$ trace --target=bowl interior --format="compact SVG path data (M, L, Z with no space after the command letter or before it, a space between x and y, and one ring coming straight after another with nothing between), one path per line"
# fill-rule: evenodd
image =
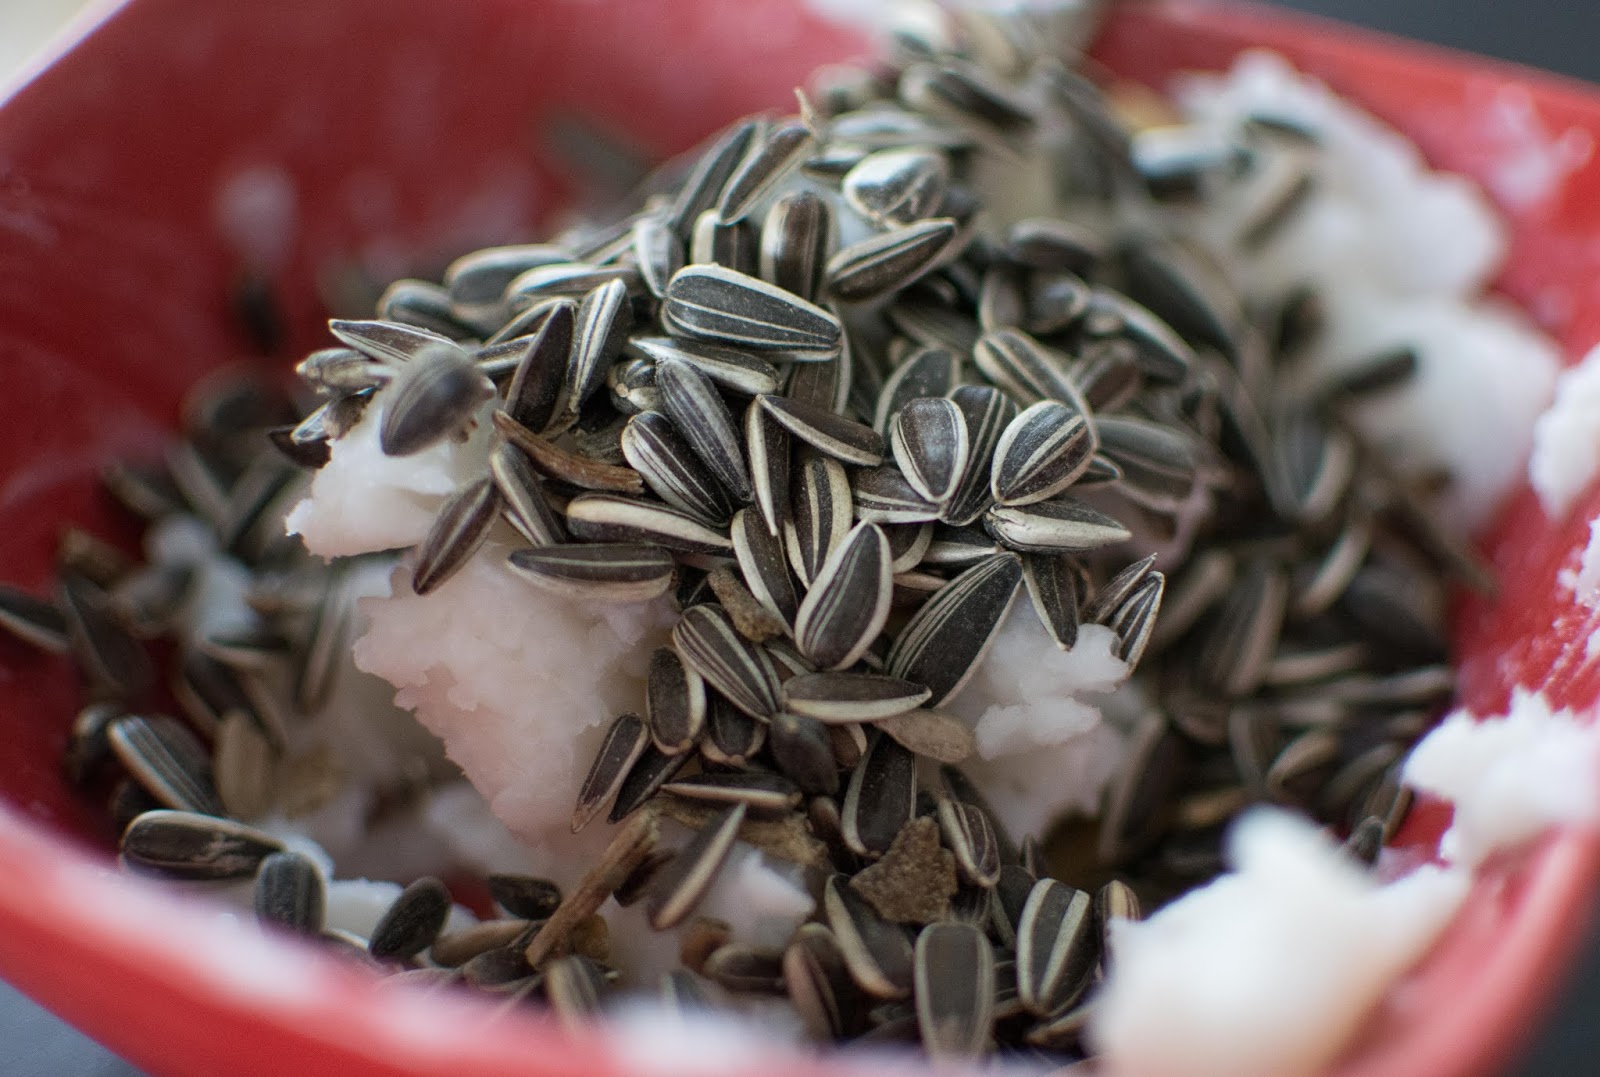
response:
M158 455L188 385L202 373L235 360L277 370L325 339L325 294L358 270L378 280L431 270L472 247L535 238L572 194L571 175L549 151L552 131L606 132L652 161L689 147L736 114L791 108L791 90L819 63L862 54L862 39L788 0L632 0L628 3L506 0L284 0L272 5L220 5L201 0L134 0L0 108L0 364L11 380L0 407L0 562L9 581L44 589L58 532L68 522L130 542L135 532L96 489L95 471L112 458ZM315 1062L370 1019L376 1040L341 1052L349 1072L392 1072L400 1064L394 1024L373 1017L387 999L358 977L336 977L339 1020L287 1022L240 997L218 997L175 965L123 970L149 990L100 989L65 967L73 960L117 961L118 926L79 902L59 917L41 914L64 886L100 886L99 875L49 869L76 859L50 834L104 847L108 824L62 781L57 764L78 699L67 665L0 637L0 803L0 852L41 869L30 885L0 886L0 940L17 925L57 947L0 943L0 972L142 1064L164 1072L213 1072L198 1035L155 1035L195 1011L280 1046L265 1073L295 1057ZM1539 139L1600 138L1600 96L1580 85L1231 4L1162 0L1121 9L1096 51L1110 71L1159 86L1176 70L1222 67L1251 44L1274 47L1414 138L1435 165L1475 176L1494 194L1501 168ZM1539 999L1563 952L1562 933L1592 892L1597 860L1591 838L1568 834L1480 883L1470 915L1448 937L1402 1008L1383 1012L1352 1071L1448 1073L1489 1065ZM1516 684L1541 685L1556 703L1589 710L1600 686L1582 643L1592 625L1556 580L1589 538L1585 521L1600 508L1598 489L1565 521L1547 521L1524 489L1482 539L1501 581L1499 600L1464 599L1455 622L1464 703L1492 711ZM1500 289L1531 311L1574 361L1600 331L1600 162L1576 163L1537 201L1501 201L1515 241ZM470 1042L463 1030L427 1072L559 1072L601 1072L600 1055L570 1055L530 1022ZM230 310L230 285L246 272L269 279L284 323L283 347L258 355ZM1430 847L1448 816L1423 809L1400 841ZM1511 108L1528 120L1514 132L1484 119Z

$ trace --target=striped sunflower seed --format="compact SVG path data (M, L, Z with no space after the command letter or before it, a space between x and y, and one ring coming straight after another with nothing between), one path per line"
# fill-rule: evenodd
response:
M1029 1013L1046 1018L1071 1006L1088 985L1099 957L1091 895L1047 877L1034 884L1018 921L1016 965L1019 997Z
M680 270L670 281L663 305L663 317L674 334L760 350L837 353L843 345L843 330L837 318L826 310L766 282L717 265L693 265Z
M1018 413L1016 404L1003 393L991 387L962 385L952 391L950 398L962 412L968 433L969 451L967 465L959 483L940 517L946 523L964 526L977 520L991 504L990 481L991 463L1002 434Z
M454 342L450 338L428 330L389 321L358 321L334 319L329 322L329 331L343 344L377 361L398 367L403 366L424 353L443 346L454 347Z
M890 737L878 735L853 770L841 809L845 842L857 855L876 858L886 851L904 826L915 814L917 784L915 756Z
M189 730L173 719L158 715L147 717L130 715L114 719L107 728L108 741L119 761L144 790L165 807L205 815L221 815L222 809L214 787L211 765L204 746Z
M709 378L688 363L673 359L663 359L657 363L657 384L667 416L701 461L739 502L749 502L753 496L753 489L741 446L741 439L731 413Z
M839 779L830 730L816 719L787 712L772 715L767 730L769 751L781 773L789 777L807 794L831 796L838 791Z
M1270 561L1259 559L1245 566L1240 579L1223 603L1215 624L1199 654L1199 668L1214 688L1228 698L1240 698L1251 694L1261 683L1280 636L1288 599L1288 581L1281 568Z
M785 710L829 723L852 723L875 722L913 711L929 698L931 691L924 686L878 674L843 672L820 672L800 675L785 682L781 692Z
M837 354L813 355L816 360L795 362L784 388L784 397L801 404L829 410L841 414L845 412L853 385L854 363L852 351L847 342ZM805 360L808 353L787 353L786 357Z
M737 507L727 488L702 461L667 416L651 410L632 416L623 430L622 449L625 459L642 477L652 492L675 508L711 526L727 524Z
M568 954L551 961L543 970L543 991L556 1021L566 1031L573 1032L585 1027L599 1010L611 976L597 961L579 954Z
M745 583L754 597L786 626L792 626L799 609L799 600L789 570L782 542L768 531L764 523L754 510L747 508L735 514L731 528L734 552Z
M720 554L731 552L733 544L722 529L710 527L688 514L665 505L611 494L586 493L570 501L566 510L568 528L574 536L589 542L608 543L649 543L687 553Z
M155 671L148 654L117 617L110 599L103 590L78 573L68 572L60 577L57 588L57 608L62 616L72 655L80 671L96 694L129 700L141 698L155 681ZM27 614L37 623L50 620L42 605L29 603ZM23 605L12 602L13 610Z
M922 1046L932 1060L977 1058L989 1044L995 1006L995 960L993 948L981 929L971 924L955 922L927 925L918 936L913 955L913 992Z
M443 928L451 909L452 900L448 888L437 878L426 876L410 883L383 914L374 928L367 947L372 956L381 960L413 957L431 946Z
M841 249L828 261L825 271L828 291L837 299L847 302L865 302L905 288L933 269L950 254L961 233L958 223L950 218L932 218L883 232Z
M892 578L888 540L876 524L858 524L832 551L816 573L795 619L795 640L803 655L821 669L840 670L855 664L877 638L887 620L892 592Z
M1054 401L1041 401L1024 410L1008 425L997 443L990 478L990 490L995 501L1004 506L1028 505L1060 494L1075 482L1088 466L1098 446L1094 430L1087 418L1072 408Z
M387 383L394 376L395 368L351 348L336 347L321 349L310 354L295 367L295 373L306 382L332 393L350 393L377 388Z
M1086 572L1080 564L1068 555L1028 553L1022 556L1023 578L1035 612L1058 648L1064 651L1073 649L1077 638L1080 610L1085 606L1089 584Z
M1021 559L1010 553L996 555L967 570L944 587L912 617L893 644L886 659L886 672L891 676L926 685L932 690L931 706L942 706L964 686L988 649L1010 609L1022 577Z
M379 445L384 454L394 457L413 455L455 434L467 424L478 407L495 394L493 383L476 367L468 353L452 343L424 350L402 367L384 391L384 408L379 430Z
M648 918L652 928L658 931L666 930L682 922L700 901L711 886L731 850L748 812L747 804L737 803L714 818L654 877L647 900Z
M950 181L949 161L944 154L929 149L907 148L884 150L869 154L851 168L842 180L842 192L848 204L860 214L874 221L894 225L904 225L928 216L937 210L943 200Z
M502 504L499 487L488 477L477 481L450 498L440 510L426 537L420 545L412 578L412 590L419 596L431 593L453 576L483 545L501 510Z
M325 885L320 870L310 858L297 852L285 851L272 853L261 861L255 878L254 905L257 919L263 924L313 935L322 932L325 912L324 903Z
M144 812L132 821L122 834L119 847L123 861L132 868L172 878L207 881L253 878L264 858L285 848L277 838L234 821L186 811L157 810Z
M814 302L821 289L822 275L833 226L831 210L827 201L811 191L796 191L784 195L775 200L769 209L761 231L759 270L762 279L809 302Z
M499 312L506 289L514 279L530 269L568 260L569 255L557 246L545 244L526 244L484 248L458 258L446 268L442 280L457 316L473 321L495 316Z
M888 465L858 471L850 478L855 515L861 520L885 526L927 523L939 517L939 507L923 498L911 485L897 466Z
M671 230L681 238L688 239L693 226L703 212L714 207L727 183L754 143L761 137L762 121L747 119L726 130L698 157L673 202L666 219Z
M628 343L629 349L654 362L670 359L687 363L723 389L747 396L776 392L782 382L779 371L771 362L744 351L707 342L661 336L634 336Z
M581 784L572 820L572 831L577 832L615 797L631 769L652 741L648 724L637 714L623 714L612 722L586 776Z
M766 725L744 713L719 694L711 692L708 705L708 731L700 746L701 753L709 760L724 766L743 767L761 751L766 741Z
M686 666L671 648L661 646L652 653L646 679L646 718L654 745L666 755L679 755L692 749L704 731L706 719L706 694L704 682L698 673Z
M654 797L661 787L681 770L691 758L690 754L668 755L648 743L623 780L607 817L609 823L616 823L635 813Z
M742 273L753 274L757 272L759 255L757 248L758 240L752 223L746 220L727 221L714 210L705 211L696 223L690 244L688 264L718 264Z
M687 799L722 804L743 804L754 814L776 815L786 813L798 807L802 798L801 790L795 782L783 775L760 771L744 771L727 773L702 773L689 778L678 779L662 785L662 791Z
M510 309L519 312L527 307L550 299L565 298L578 299L613 281L621 281L631 294L642 294L645 289L636 267L626 263L599 265L581 261L572 261L536 267L523 273L508 286L506 297Z
M267 814L272 807L275 791L276 754L271 743L254 718L240 710L226 715L218 725L215 738L214 764L216 789L221 803L230 816L245 820L255 819Z
M955 857L956 865L967 883L989 889L997 884L1001 872L1000 850L993 825L984 809L949 797L939 798L937 816L946 843Z
M1165 585L1165 579L1162 573L1152 573L1117 607L1110 617L1108 625L1116 635L1117 641L1114 653L1127 664L1130 670L1136 667L1144 653L1157 620Z
M68 622L57 605L45 599L38 598L10 585L0 584L0 626L19 639L49 653L64 654L69 650Z
M940 347L920 347L903 358L885 381L876 402L873 426L882 434L887 435L893 416L910 401L922 397L946 397L959 385L960 365L953 351Z
M758 145L752 148L723 188L717 207L718 215L729 223L740 220L793 169L810 154L815 144L815 139L810 129L802 122L787 122L768 131Z
M753 401L746 411L744 419L745 444L751 476L754 500L771 535L780 536L789 517L791 441L785 429L769 418L765 409Z
M743 994L766 994L779 995L783 993L784 983L781 952L729 942L708 955L701 973L711 981L730 991Z
M586 545L554 546L515 550L508 555L507 564L524 579L542 589L578 599L630 602L648 601L670 591L675 580L676 566L670 554L659 546L643 543L595 543Z
M543 490L543 484L525 452L515 444L506 443L496 447L490 458L490 473L503 505L503 513L512 525L532 544L539 547L554 547L567 539L565 525L550 504Z
M908 401L898 410L890 423L890 440L895 459L907 481L927 502L943 505L953 498L967 471L971 448L965 414L955 402L944 398L917 398Z
M819 451L846 464L862 467L876 467L884 462L885 449L883 438L871 428L839 416L830 410L803 403L786 397L760 396L756 401L774 421L796 438Z
M763 721L778 713L780 707L778 674L770 654L761 646L751 643L740 635L728 614L717 605L700 605L685 611L672 631L673 642L684 663L700 674L709 685L746 714Z
M1053 400L1086 416L1090 414L1088 403L1067 374L1064 359L1021 330L1007 328L986 332L977 342L972 353L976 364L988 379L1019 401L1030 404L1043 400Z
M790 567L806 586L810 587L835 549L841 545L851 530L852 493L849 479L842 464L832 458L813 451L800 453L791 475L788 517L784 525L784 541Z
M506 393L505 412L520 425L541 434L550 429L564 406L568 357L575 338L577 323L577 305L571 299L562 299L550 304L510 383Z
M834 934L824 923L805 923L797 930L785 951L782 964L785 992L810 1034L822 1042L848 1038L861 1030L861 997L846 967L844 955Z
M1126 541L1132 533L1119 522L1074 498L1063 496L1023 506L994 506L984 516L985 527L1001 542L1017 551L1044 553L1073 553L1084 552Z

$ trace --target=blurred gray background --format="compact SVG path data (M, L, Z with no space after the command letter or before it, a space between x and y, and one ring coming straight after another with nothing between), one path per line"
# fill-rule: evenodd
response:
M1366 25L1373 28L1544 68L1600 82L1600 3L1595 0L1277 0L1278 5ZM135 1071L0 983L0 1074L4 1077L138 1077ZM1593 1077L1600 1072L1600 934L1574 940L1574 948L1584 951L1559 1004L1547 1017L1511 1073L1531 1077ZM85 1L81 0L0 0L0 82Z

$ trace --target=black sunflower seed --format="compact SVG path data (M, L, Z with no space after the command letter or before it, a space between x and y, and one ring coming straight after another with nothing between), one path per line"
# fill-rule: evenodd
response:
M907 997L912 991L914 958L912 946L903 929L878 917L864 899L848 886L846 876L835 874L825 884L823 906L828 925L832 929L847 971L857 986L872 998L899 999Z
M862 523L847 534L818 569L795 618L795 640L803 655L821 669L842 670L854 664L874 642L887 620L892 594L892 578L888 540L876 524Z
M898 524L921 524L938 519L940 507L924 499L911 485L896 465L885 466L857 471L851 479L852 496L856 515L861 520L886 526Z
M825 271L828 291L835 297L846 302L863 302L903 289L934 268L948 253L960 234L958 223L950 218L932 218L877 234L838 251L828 262Z
M882 150L868 155L853 166L843 179L841 189L848 204L864 217L891 224L906 224L928 216L936 210L943 200L950 180L950 166L945 154L929 149L908 148Z
M676 359L663 359L657 363L656 380L666 414L703 463L739 502L749 502L753 496L753 488L742 450L740 433L727 406L709 378L695 367Z
M401 366L423 353L444 345L453 346L454 342L448 337L420 328L387 321L356 321L335 319L329 322L329 328L333 335L346 345L380 362Z
M449 890L439 879L429 876L416 880L408 885L385 912L374 928L368 944L368 951L378 959L409 958L430 947L448 919L452 902Z
M996 983L994 950L983 930L971 924L955 922L927 925L919 935L914 949L913 975L917 1022L924 1051L934 1060L978 1057L989 1044L995 1006Z
M843 543L851 528L852 496L849 479L842 464L832 458L813 451L802 452L791 475L788 518L784 525L784 541L790 567L808 588L835 549Z
M677 856L655 875L646 900L651 927L659 931L671 928L684 920L710 888L733 846L748 811L747 805L738 802L705 824Z
M498 486L488 477L472 484L446 501L420 546L412 578L412 588L417 595L425 595L435 590L455 574L481 548L501 510L502 503Z
M704 682L698 673L686 666L672 648L662 647L652 652L646 680L646 717L654 746L667 755L679 755L692 749L705 729L707 702Z
M1076 642L1079 625L1079 616L1087 595L1088 579L1083 567L1068 555L1030 553L1022 556L1023 578L1036 613L1058 648L1069 651Z
M830 410L801 402L787 397L761 396L756 399L772 419L796 438L819 451L844 463L860 467L875 467L883 463L885 452L883 438L871 428L839 416Z
M768 726L767 737L770 752L780 771L794 781L804 793L831 796L837 792L839 783L838 769L828 728L816 719L782 711L772 717Z
M1064 496L1023 506L993 506L984 517L985 527L1004 544L1018 551L1068 553L1085 552L1127 540L1132 533L1119 522L1077 499Z
M1088 984L1099 956L1091 895L1049 878L1035 882L1017 924L1017 975L1019 996L1027 1011L1043 1018L1059 1012L1073 1003Z
M476 367L468 353L452 343L422 351L400 369L383 394L383 413L379 431L379 446L386 455L397 457L413 455L457 433L470 419L478 407L495 394L493 383Z
M945 398L918 398L907 401L896 413L890 424L890 439L895 459L906 479L920 496L935 504L946 504L955 494L967 471L971 446L965 416L957 403Z
M672 631L674 645L685 663L696 670L709 684L741 710L755 718L765 720L779 711L779 683L777 671L770 654L759 645L752 643L739 634L731 619L719 605L700 605L686 610Z
M914 710L930 698L931 691L924 686L879 674L844 672L821 672L798 675L782 685L782 698L787 711L831 723L852 723L875 722Z
M206 815L219 815L223 812L214 787L211 765L204 746L189 730L173 719L159 715L147 717L130 715L113 720L107 728L107 737L117 758L144 790L166 807Z
M636 714L624 714L613 720L581 786L572 820L572 831L577 832L616 795L633 767L650 743L650 731L644 720Z
M761 232L760 257L760 275L762 279L807 301L815 301L821 287L822 274L832 230L832 214L828 202L809 190L787 193L775 200L768 211Z
M571 299L563 299L550 304L541 324L535 333L508 387L504 409L512 419L536 433L542 433L549 429L562 409L566 391L567 364L576 331L577 306Z
M767 132L760 142L752 148L722 189L716 211L723 220L731 222L741 220L759 200L810 153L816 141L809 128L802 122L788 122Z
M1031 504L1061 494L1084 473L1099 445L1089 420L1072 408L1054 401L1040 401L1020 413L1004 431L996 445L990 480L991 493L998 504L1010 506Z
M253 877L264 858L284 848L277 838L234 821L186 811L158 810L144 812L131 822L121 837L120 849L123 860L132 868L174 878L197 880L227 880Z
M702 773L689 778L676 779L663 785L661 791L691 800L723 804L745 804L752 813L772 815L791 811L799 805L803 793L794 781L784 775L760 771L743 771L727 773Z
M771 284L727 268L713 265L692 265L677 272L669 284L663 306L663 316L670 331L677 334L760 350L837 353L843 344L843 330L837 318L829 312Z
M288 851L274 853L263 859L256 874L254 900L255 914L261 923L314 935L321 932L324 920L324 881L317 865L303 854Z
M876 401L873 426L882 434L887 434L892 417L909 401L921 397L945 397L954 390L959 381L960 365L954 352L944 347L921 347L904 357L885 381Z
M781 377L777 368L769 361L744 351L707 342L670 337L634 336L628 343L628 348L653 362L671 359L689 364L723 389L747 396L775 392L781 384Z
M623 429L622 448L625 459L643 478L650 490L673 507L713 526L725 524L735 512L736 504L727 488L702 461L668 417L655 411L645 411L632 417Z
M877 736L852 771L841 811L845 843L860 856L878 857L885 852L903 827L915 814L917 782L915 756L889 736Z
M946 522L960 526L968 525L981 516L991 503L990 480L991 462L1003 432L1018 413L1016 404L1003 393L991 387L962 385L952 391L950 398L962 412L968 433L969 450L966 468L956 489L939 518Z
M963 687L988 649L1010 609L1022 577L1021 559L1010 553L995 555L960 574L930 599L907 624L887 654L885 671L892 676L928 686L932 691L931 705L940 707Z

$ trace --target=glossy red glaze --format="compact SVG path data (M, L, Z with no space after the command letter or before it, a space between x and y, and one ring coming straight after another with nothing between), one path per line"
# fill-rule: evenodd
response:
M0 562L8 579L44 587L57 528L70 520L104 533L129 534L90 478L112 456L158 452L188 382L245 348L227 316L224 285L243 257L219 222L218 195L243 176L285 179L294 196L293 240L284 251L259 251L291 314L291 351L320 342L317 267L360 260L381 276L432 265L475 245L534 237L569 193L559 170L537 157L541 130L553 117L576 113L630 135L655 156L679 150L746 110L788 107L790 90L816 64L861 52L859 37L819 21L791 0L632 0L627 6L566 0L283 0L271 5L221 5L204 0L134 0L0 108L0 421ZM66 667L0 638L0 974L154 1074L534 1074L664 1072L683 1059L590 1036L567 1038L528 1018L482 1027L477 1012L411 1005L324 956L284 946L285 976L302 990L262 995L193 956L226 942L186 928L181 905L103 869L104 826L64 787L55 765L76 700ZM1253 44L1275 48L1413 137L1432 161L1507 192L1500 169L1518 146L1511 127L1485 118L1524 106L1544 132L1600 138L1600 92L1546 76L1241 5L1157 0L1121 10L1096 52L1111 71L1158 85L1179 69L1216 69ZM1600 851L1592 834L1571 832L1489 872L1428 964L1382 1009L1340 1072L1364 1077L1485 1073L1499 1062L1554 986L1595 894ZM1466 703L1492 711L1516 684L1541 685L1558 702L1590 710L1600 686L1581 644L1592 626L1555 580L1585 543L1598 489L1564 522L1545 521L1532 495L1520 494L1484 539L1509 600L1463 602L1457 631ZM1600 334L1600 164L1589 159L1532 202L1501 200L1515 241L1500 287L1535 313L1574 361ZM768 1052L725 1059L727 1072L823 1073L817 1063ZM1418 812L1401 843L1428 848L1448 814Z

